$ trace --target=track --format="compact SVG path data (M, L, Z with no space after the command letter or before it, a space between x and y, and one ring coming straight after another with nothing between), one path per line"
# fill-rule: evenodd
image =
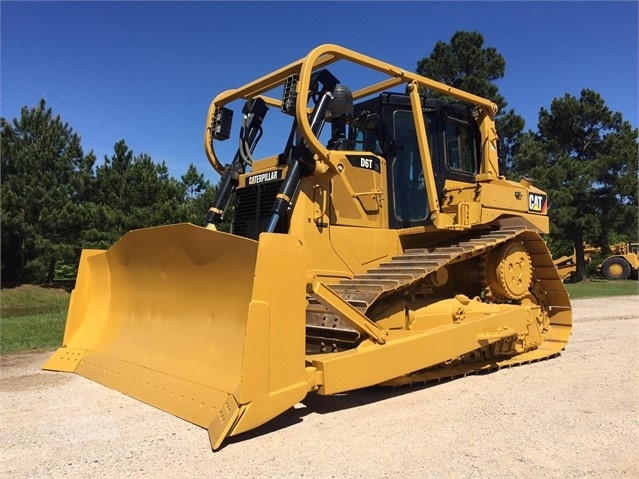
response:
M569 298L545 243L536 232L528 230L524 227L507 227L484 233L476 233L472 236L467 235L458 242L440 245L430 248L408 249L402 254L383 264L362 274L329 287L362 313L370 312L372 307L383 303L384 299L410 292L412 288L435 276L441 268L482 256L510 240L522 241L529 255L533 270L533 284L531 289L543 316L539 320L544 323L545 336L543 342L537 348L509 358L486 358L468 363L451 358L456 366L437 367L398 379L402 383L420 381L438 380L536 361L554 356L565 348L571 331L572 316ZM311 300L307 309L307 336L316 343L327 339L343 349L355 347L360 338L358 333L316 301Z

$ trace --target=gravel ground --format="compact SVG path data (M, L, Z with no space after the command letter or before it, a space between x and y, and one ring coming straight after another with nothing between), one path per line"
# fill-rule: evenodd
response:
M639 478L639 321L639 296L574 301L574 327L571 341L561 356L547 361L425 387L371 388L333 397L311 396L262 428L228 440L221 450L212 454L205 430L78 376L39 370L50 352L26 353L1 357L0 402L0 477L15 478L63 477L133 477L184 478L205 477L424 478Z

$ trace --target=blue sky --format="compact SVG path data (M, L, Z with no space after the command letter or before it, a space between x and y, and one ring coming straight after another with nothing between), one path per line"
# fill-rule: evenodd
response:
M480 31L487 46L495 47L506 60L506 75L496 83L511 108L526 119L526 129L536 129L539 110L566 93L577 96L584 87L600 92L610 110L619 111L635 127L639 126L638 77L638 2L478 2L320 2L4 2L0 3L1 29L0 59L1 63L0 116L9 119L19 117L21 106L35 106L41 98L81 136L85 153L93 149L100 164L105 154L110 156L117 141L123 138L135 153L149 153L156 162L165 161L174 177L182 176L191 162L211 181L219 179L205 158L202 139L209 102L220 92L246 83L301 57L318 44L335 43L413 71L419 60L430 55L437 40L447 42L459 30Z

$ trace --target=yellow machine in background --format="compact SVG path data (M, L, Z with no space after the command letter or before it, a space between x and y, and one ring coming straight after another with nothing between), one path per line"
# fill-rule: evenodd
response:
M597 269L607 280L625 280L630 278L637 279L637 275L639 268L639 252L638 254L639 243L625 243L621 242L610 246L610 254L606 256L602 263L597 265ZM563 256L554 260L554 263L558 270L559 275L563 281L570 279L577 269L576 261L576 252L569 256ZM585 265L592 261L593 255L602 255L602 248L585 243L583 245Z
M499 175L495 124L496 107L492 102L339 46L323 44L299 60L243 86L219 94L210 105L204 143L210 163L222 176L220 191L203 227L183 224L132 231L106 251L84 251L66 325L64 343L43 368L78 373L208 429L213 450L226 438L262 425L312 393L329 395L377 384L402 384L467 374L554 357L565 347L572 327L569 298L541 234L548 233L547 195L526 181L512 182ZM221 163L215 144L232 136L233 107L240 102L241 113L237 152L229 164ZM234 213L231 233L218 232L215 226L232 207ZM269 109L289 126L268 131L265 117ZM258 156L258 143L265 140L279 147L279 154ZM447 96L445 100L419 96L428 91Z
M559 275L563 282L564 281L569 280L577 272L577 262L576 251L573 249L573 254L564 256L554 259L554 263L558 270ZM591 262L593 254L599 253L602 249L583 242L584 260L586 265Z
M611 246L611 254L597 267L608 280L624 280L632 277L636 280L639 267L639 243L618 243Z
M577 270L576 258L576 254L574 253L569 256L564 256L554 259L554 263L557 268L560 277L562 281L568 280Z

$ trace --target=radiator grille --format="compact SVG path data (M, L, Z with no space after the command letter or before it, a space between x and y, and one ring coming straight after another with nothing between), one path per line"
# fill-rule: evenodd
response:
M281 180L239 188L236 191L237 202L235 208L231 233L244 237L257 240L260 233L266 229L271 216L271 210L282 183ZM281 217L275 229L275 233L286 233L288 230L288 218Z

